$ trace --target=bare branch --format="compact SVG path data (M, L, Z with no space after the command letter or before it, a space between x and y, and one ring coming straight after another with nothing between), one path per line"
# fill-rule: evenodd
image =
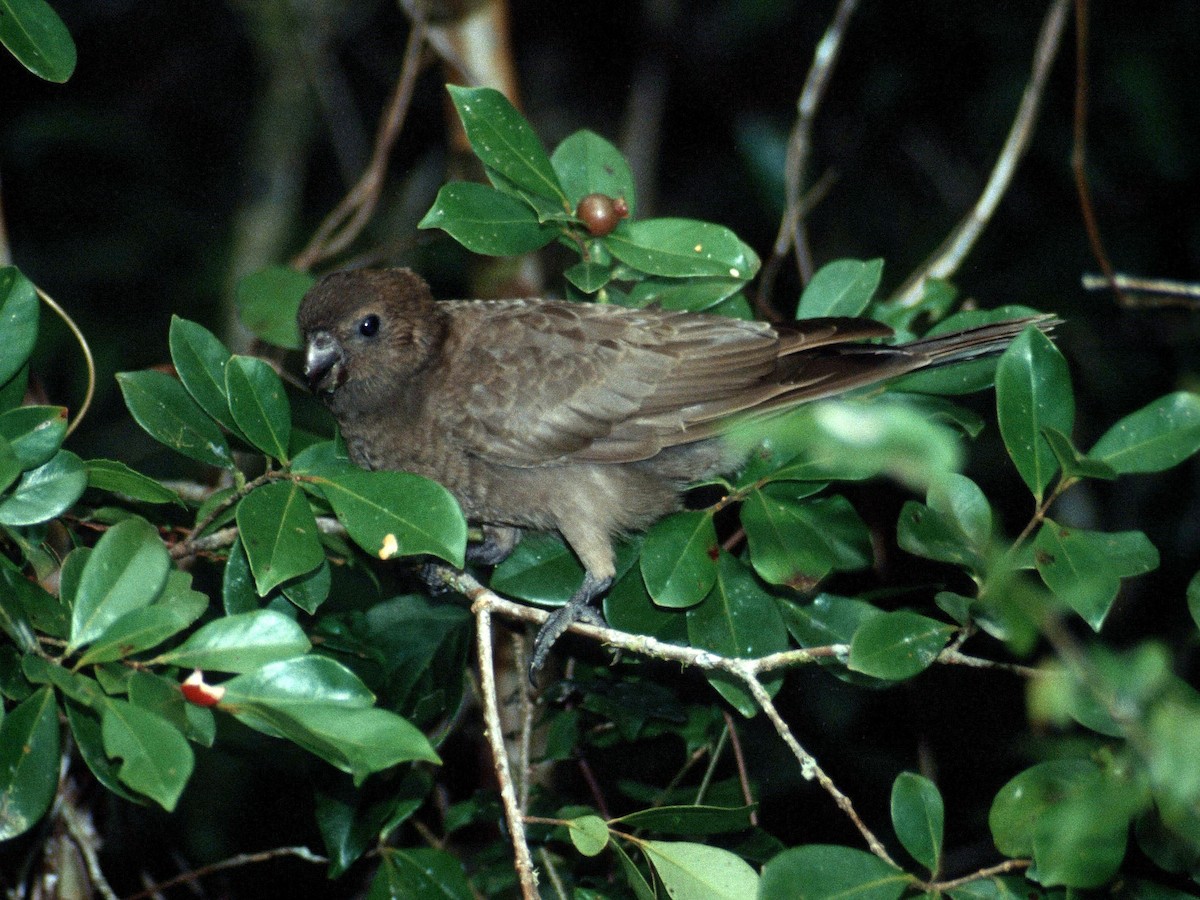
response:
M1156 308L1171 307L1194 309L1200 302L1200 283L1157 278L1146 278L1113 272L1102 275L1086 273L1081 278L1084 290L1115 290L1123 306Z
M840 0L833 18L815 49L813 59L797 104L798 114L789 139L785 164L785 209L770 257L764 265L755 304L761 315L771 310L769 299L779 266L790 250L794 252L802 281L806 283L811 278L813 267L803 222L805 209L802 188L804 175L811 149L811 135L816 112L823 97L839 53L847 25L858 4L858 0Z
M514 851L514 862L523 897L527 900L538 900L537 879L525 834L524 823L515 793L501 726L495 676L492 641L491 609L487 603L477 603L472 606L476 617L477 645L486 736L488 740L504 813Z
M910 308L920 303L928 279L950 277L959 267L982 233L1010 185L1016 169L1027 148L1034 129L1051 67L1060 46L1070 0L1053 0L1044 19L1036 47L1031 75L1004 144L983 191L973 207L920 269L913 273L891 298L901 307Z
M308 244L292 261L292 267L306 271L319 263L345 250L362 231L373 214L381 195L391 150L402 128L410 105L417 76L420 72L427 31L422 21L414 19L400 74L376 134L372 156L359 180L320 225Z
M292 847L281 847L256 853L242 854L184 873L152 887L126 897L125 900L141 900L155 895L156 893L174 886L195 881L207 875L223 870L284 857L292 857L319 865L328 864L328 859L312 852L302 845Z

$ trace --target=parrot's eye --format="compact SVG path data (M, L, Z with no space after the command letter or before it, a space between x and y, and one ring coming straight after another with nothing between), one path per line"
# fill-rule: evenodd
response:
M372 314L367 316L359 323L358 330L361 336L369 338L372 337L379 331L380 321L378 315Z

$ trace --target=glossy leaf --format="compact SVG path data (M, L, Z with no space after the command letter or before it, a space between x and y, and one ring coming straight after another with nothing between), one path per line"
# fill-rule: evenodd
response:
M966 477L955 473L947 473L933 482L928 490L925 505L910 501L904 505L898 523L898 542L900 547L915 555L963 566L979 577L985 572L993 540L993 515L987 498L975 483Z
M685 608L701 602L711 589L717 578L717 556L719 547L711 514L705 511L685 511L670 516L658 522L647 532L640 557L640 568L648 590L656 605L671 608Z
M1013 343L1001 357L996 370L997 413L1001 435L1015 466L1037 501L1041 502L1045 489L1058 470L1057 461L1042 432L1043 428L1052 428L1069 435L1074 421L1074 397L1066 362L1051 340L1031 325Z
M217 426L204 412L178 380L162 372L148 371L118 373L116 377L126 404L132 416L144 430L161 443L191 458L217 467L232 468L233 462L227 442Z
M1082 617L1095 631L1100 629L1119 591L1121 579L1143 574L1157 568L1159 561L1158 551L1144 534L1138 531L1107 533L1064 527L1046 518L1033 542L1036 567L1046 585Z
M625 200L632 218L636 213L635 183L628 163L618 149L610 142L589 130L580 130L567 137L556 147L551 156L551 163L565 192L571 208L575 209L582 197L595 192L615 199L620 198Z
M302 341L297 322L297 315L302 299L315 280L310 274L294 270L284 266L272 266L250 274L241 279L236 287L235 301L242 322L259 337L268 343L288 349L301 349Z
M0 524L12 526L32 525L57 517L75 504L87 486L87 474L83 462L71 451L59 450L49 462L24 474L11 491L0 503Z
M628 854L618 842L613 842L611 846L614 854L617 858L627 881L637 900L657 900L657 894L650 886L642 872L633 861Z
M451 182L442 186L432 207L418 225L419 229L440 228L473 253L494 256L513 256L537 250L554 240L562 231L558 228L541 222L529 205L512 196L485 185L471 182Z
M240 537L255 579L258 594L263 597L272 589L284 582L310 572L319 566L325 558L319 539L315 518L308 500L300 486L293 481L277 481L255 488L238 504L236 516Z
M1105 463L1120 474L1158 472L1173 467L1200 450L1200 395L1190 392L1177 392L1160 398L1117 422L1095 443L1087 457Z
M23 472L24 468L16 453L7 440L0 438L0 492L5 491Z
M877 857L864 851L836 845L808 845L784 850L768 861L762 872L759 900L897 900L912 881L912 877Z
M636 284L629 295L638 307L654 304L664 309L698 312L704 311L721 312L713 308L733 297L745 285L742 280L729 277L719 278L689 278L684 280L649 278Z
M315 791L315 818L330 861L329 874L331 878L339 877L365 852L387 838L390 830L407 819L424 803L431 786L430 779L423 773L411 772L400 781L399 785L392 784L382 797L376 791L357 791L343 779L322 783Z
M281 584L280 591L293 604L311 615L328 598L332 585L332 572L327 559L322 558L319 565L311 571Z
M851 670L883 679L898 680L914 676L932 664L955 631L951 626L907 610L899 610L868 619L858 630L852 639L848 665Z
M67 721L81 757L100 783L109 791L124 799L134 803L144 803L143 799L129 789L120 781L119 772L120 764L110 759L104 749L100 713L68 698L64 705Z
M10 410L0 415L0 437L8 441L23 471L32 469L47 463L60 449L67 428L67 410L63 407L29 405Z
M586 815L567 820L565 824L570 840L581 855L589 857L595 856L602 852L607 845L609 839L607 825L603 819L595 815Z
M172 602L156 604L128 612L118 618L95 639L79 661L79 667L126 658L131 655L154 647L193 624L206 610L209 601L203 594L198 594Z
M291 414L281 379L267 362L256 357L234 355L225 369L226 383L231 413L241 432L257 448L273 458L287 462L287 451L291 433Z
M846 499L839 496L801 502L793 498L798 492L792 484L768 484L750 494L742 507L741 519L751 551L750 560L758 574L767 582L801 588L808 587L831 572L863 568L871 564L872 554L869 531Z
M50 5L43 0L0 0L0 41L23 66L36 75L51 82L64 83L71 77L77 63L77 51L69 31Z
M636 634L645 634L666 642L687 645L687 622L684 610L660 607L653 602L646 588L644 579L639 568L632 568L618 579L602 600L605 620L614 628ZM581 575L569 583L574 586L580 582Z
M168 503L182 503L179 494L152 478L134 470L122 462L104 459L92 459L85 462L88 482L88 487L119 494L134 500L155 504Z
M678 900L744 900L757 895L759 887L759 876L749 864L729 851L705 845L680 842L642 841L638 844L660 878L669 896Z
M1077 479L1090 478L1105 480L1114 480L1118 473L1108 464L1084 454L1077 449L1070 437L1054 428L1047 427L1042 429L1042 433L1058 462L1064 477Z
M862 600L825 593L820 593L811 603L801 604L786 602L779 604L788 629L801 647L808 648L840 644L848 645L861 625L869 619L884 615L883 611Z
M928 778L909 772L899 774L893 785L891 799L891 817L898 839L911 856L925 866L935 877L940 867L944 835L944 807L941 795L936 786Z
M424 900L475 900L476 896L463 871L462 863L453 855L443 850L426 848L402 849L385 847L380 850L381 863L366 895L366 900L395 900L399 898L420 898Z
M463 566L466 538L466 522L453 496L439 484L414 474L403 472L369 472L353 466L317 466L312 472L312 481L320 489L353 540L371 555L383 557L432 554L456 566Z
M149 606L163 590L172 563L155 527L141 517L133 517L113 526L101 536L83 568L73 604L70 649L78 648L95 640L120 618L131 611Z
M169 333L169 342L172 361L179 379L192 397L208 415L234 434L241 434L230 408L228 390L226 384L226 369L231 358L230 352L209 330L198 324L172 315Z
M610 266L592 262L580 262L567 269L563 274L565 279L585 294L592 294L599 290L609 283L613 277L613 272Z
M109 699L104 706L101 719L102 738L107 756L121 760L118 772L120 781L135 791L153 799L169 812L173 810L193 771L194 755L184 736L163 718L124 700Z
M205 624L178 647L156 657L154 662L188 668L240 673L254 672L264 666L307 653L311 645L301 628L292 620L273 610L259 610L220 618Z
M25 365L35 345L38 333L39 301L33 284L15 266L0 267L0 332L5 338L0 344L0 384L5 384L15 377ZM14 0L0 0L1 10ZM5 16L0 16L0 24L4 21Z
M58 785L60 758L60 741L57 708L51 687L43 687L6 714L0 724L0 812L0 840L7 840L30 830L49 809Z
M717 277L748 281L757 273L760 263L757 255L730 230L715 224L687 219L663 218L624 223L603 239L604 244L616 258L642 272L653 275L676 277Z
M555 535L534 533L523 538L511 554L494 569L490 582L491 588L502 594L549 606L562 605L570 598L584 578L583 566L562 540Z
M751 572L739 560L722 550L718 562L718 579L712 591L703 603L688 609L686 616L689 641L693 647L709 650L724 656L749 658L767 655L787 648L787 633L774 599L755 580ZM750 717L757 711L757 705L740 682L719 672L708 673L709 682L745 716ZM782 681L777 677L763 681L769 692L777 690Z
M449 84L447 89L458 112L468 139L477 156L488 167L499 173L519 187L539 196L560 199L565 205L566 196L542 144L527 121L500 92L490 88L466 88Z
M826 264L815 273L803 292L796 311L796 319L835 316L858 316L866 309L878 288L882 276L883 259L864 260L843 259Z

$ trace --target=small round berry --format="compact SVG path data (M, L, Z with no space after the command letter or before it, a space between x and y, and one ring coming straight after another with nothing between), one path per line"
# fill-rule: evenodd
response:
M628 216L628 206L623 198L614 199L604 194L594 193L582 197L577 206L576 215L583 223L591 235L601 237L609 234L614 230L621 219Z

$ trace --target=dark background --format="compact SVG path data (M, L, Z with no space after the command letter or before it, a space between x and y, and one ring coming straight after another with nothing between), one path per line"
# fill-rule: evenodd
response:
M0 186L14 262L77 316L101 364L97 405L71 444L75 451L171 472L125 414L112 374L164 362L171 313L205 322L236 344L230 307L236 277L296 253L358 173L403 54L408 24L393 3L54 0L79 45L79 68L66 86L43 83L0 54ZM649 139L639 215L688 215L731 226L766 259L782 212L781 164L799 90L834 3L778 0L574 3L514 1L511 28L524 109L548 147L582 126L620 143L628 134ZM817 263L841 257L885 258L885 291L923 261L978 196L1008 128L1028 74L1043 3L969 4L924 0L918 3L862 3L816 123L809 181L831 171L832 189L808 219ZM1086 449L1114 420L1172 389L1196 389L1200 321L1192 308L1120 308L1110 293L1082 291L1080 273L1098 270L1087 245L1070 169L1075 33L1068 29L1030 150L1006 198L955 282L982 307L1021 302L1064 317L1057 339L1071 364L1078 402L1077 442ZM1109 254L1119 271L1200 281L1200 7L1192 0L1091 5L1089 175ZM884 823L890 778L925 753L948 800L949 846L987 852L986 807L962 806L1016 772L1027 748L1003 743L1025 726L1021 686L1004 678L943 669L883 694L850 689L818 672L798 674L788 682L786 710L817 757L837 760L833 777L861 802L868 821ZM314 839L300 755L251 760L209 753L175 818L112 810L109 854L153 855L181 845L193 860ZM1056 516L1084 527L1145 530L1163 554L1161 570L1126 587L1105 631L1118 646L1152 634L1177 642L1188 624L1182 589L1200 564L1200 468L1193 463L1166 474L1078 488ZM444 74L436 64L426 68L394 155L382 210L356 248L421 268L444 291L474 291L473 268L444 241L412 230L446 173ZM747 729L752 763L787 775L765 785L764 812L789 822L796 839L857 842L824 797L792 781L793 761L757 721ZM1014 535L1033 511L991 428L977 443L969 471L1001 505L1007 531ZM65 330L46 313L36 369L51 401L74 404L84 389L83 366ZM850 495L867 520L889 528L905 495L885 485ZM631 95L648 87L661 89L662 117L629 118ZM790 313L800 286L790 261L776 285L774 304ZM308 866L284 862L274 871L314 878L314 896L329 892ZM1193 646L1179 657L1195 676ZM559 284L550 258L546 286Z

